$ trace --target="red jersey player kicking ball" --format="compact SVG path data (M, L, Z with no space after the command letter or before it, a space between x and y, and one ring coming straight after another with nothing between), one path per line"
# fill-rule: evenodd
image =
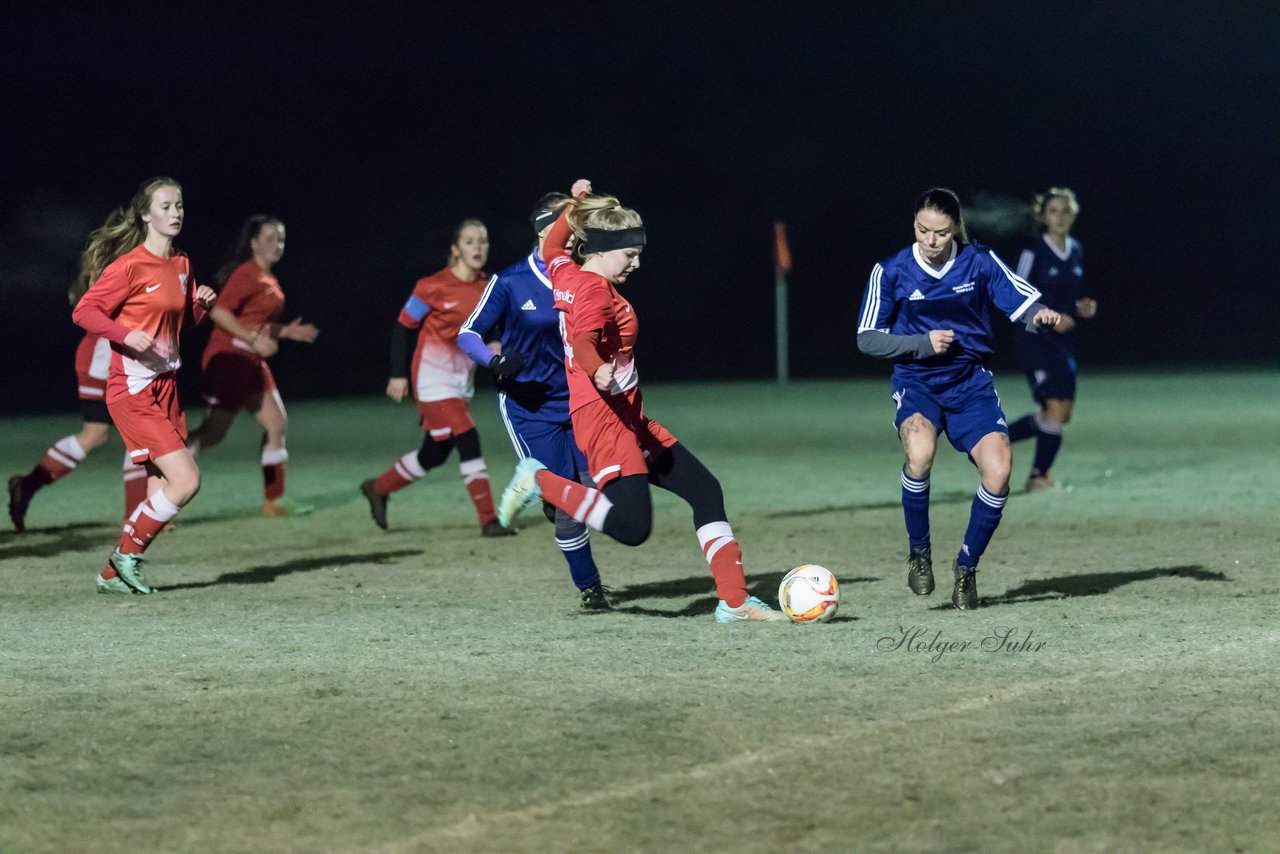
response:
M722 489L713 474L663 426L645 415L634 354L639 325L632 306L617 290L638 267L647 238L640 216L610 196L590 196L591 184L584 179L574 184L573 193L542 247L562 324L573 431L587 458L594 489L554 474L532 457L523 458L499 502L499 520L506 526L515 514L541 499L626 545L639 545L649 537L652 525L651 484L684 498L692 509L696 535L713 576L719 600L714 615L717 623L786 620L782 614L748 593L740 548L726 517ZM567 248L570 236L576 237L573 256Z

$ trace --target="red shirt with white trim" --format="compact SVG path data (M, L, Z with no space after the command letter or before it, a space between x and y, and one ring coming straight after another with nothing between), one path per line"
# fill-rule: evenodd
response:
M99 278L78 301L72 313L73 320L83 328L110 340L113 353L107 384L107 401L111 402L139 392L160 375L176 371L181 364L178 339L184 316L190 310L197 323L204 317L204 310L194 303L195 282L191 277L188 257L178 252L165 259L155 255L140 244L107 266ZM124 346L124 338L135 329L146 332L154 338L153 347L141 354Z

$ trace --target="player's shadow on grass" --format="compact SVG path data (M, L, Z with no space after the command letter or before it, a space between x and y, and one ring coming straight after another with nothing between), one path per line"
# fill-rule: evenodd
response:
M0 560L28 558L50 558L66 553L106 547L119 536L120 524L103 522L81 522L63 526L36 528L28 528L25 533L8 532L8 536L0 537ZM48 534L59 535L56 539L33 542Z
M714 583L709 574L701 574L680 579L674 579L630 585L611 591L616 611L623 613L666 618L696 617L708 615L714 612L718 602L714 592ZM786 571L747 575L748 592L771 604L776 596L778 587ZM692 596L700 597L679 610L666 610L636 605L623 604L635 600L662 598L671 599L686 598ZM875 577L859 577L839 580L841 585L880 581ZM855 619L851 617L837 617L832 621L845 621Z
M1126 585L1168 577L1188 578L1195 581L1210 582L1230 582L1230 578L1221 573L1207 571L1198 565L1180 565L1139 570L1096 573L1031 580L998 596L981 598L981 606L1017 604L1077 597L1104 595ZM938 605L932 610L950 610L952 605Z
M223 585L272 584L280 577L299 572L307 572L344 566L364 564L382 564L401 558L424 554L422 549L403 549L401 550L356 554L331 555L297 559L278 564L252 567L241 571L223 574L211 581L186 583L157 587L161 591L194 590Z
M252 518L261 518L260 504L247 504L239 508L224 509L191 517L181 517L175 522L182 527L191 527L200 525ZM353 496L360 497L350 489L320 493L313 493L289 497L299 505L304 505L310 508L308 515L324 510L352 503Z
M835 513L850 513L855 511L900 509L902 505L900 499L891 501L873 502L837 506L831 505L824 507L773 512L764 514L765 518L776 519L796 518ZM973 492L950 492L931 496L930 505L964 503L970 503L973 499Z

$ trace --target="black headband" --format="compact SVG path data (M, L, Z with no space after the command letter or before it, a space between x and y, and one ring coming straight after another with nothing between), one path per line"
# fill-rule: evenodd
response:
M584 254L591 254L631 247L642 247L646 245L646 235L644 227L633 227L617 230L610 230L594 228L585 228L586 238L583 250Z
M560 214L560 209L553 209L545 208L536 212L531 218L531 220L535 234L540 234L544 229L553 224Z

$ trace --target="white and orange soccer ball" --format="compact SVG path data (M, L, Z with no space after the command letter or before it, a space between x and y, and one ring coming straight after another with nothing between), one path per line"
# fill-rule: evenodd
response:
M778 595L780 608L795 623L821 623L829 620L836 614L839 603L839 584L834 575L827 569L818 565L806 564L791 569L781 581Z

